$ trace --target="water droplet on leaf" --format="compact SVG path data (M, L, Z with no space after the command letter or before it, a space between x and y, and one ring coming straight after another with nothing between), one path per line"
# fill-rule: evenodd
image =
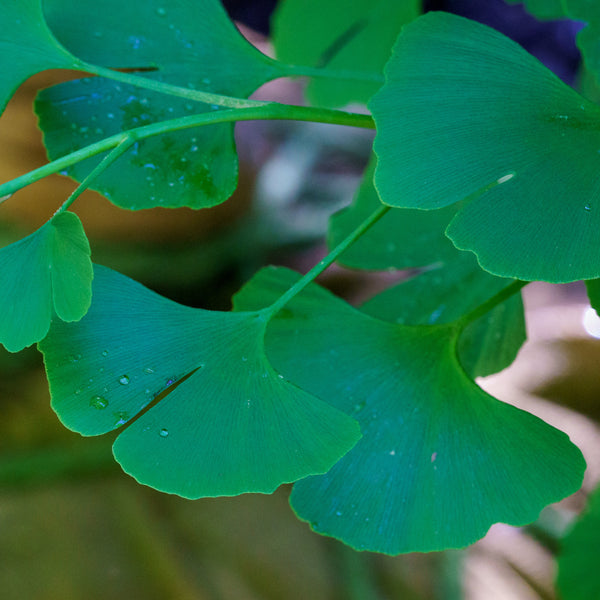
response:
M164 428L160 430L159 435L164 438L168 437L169 433L167 429Z
M123 375L123 376L119 378L119 382L121 385L125 385L129 384L129 378L127 375Z
M104 409L108 406L109 402L104 398L100 396L96 395L96 396L92 397L90 401L90 406L96 409L100 410Z

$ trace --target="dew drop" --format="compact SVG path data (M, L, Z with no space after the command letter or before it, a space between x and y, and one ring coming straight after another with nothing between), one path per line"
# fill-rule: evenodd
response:
M156 14L161 17L165 17L167 13L166 9L163 7L158 7L156 10Z
M166 383L167 386L169 386L173 384L174 383L174 379L168 379Z
M108 405L109 403L104 397L96 395L90 399L90 406L96 409L100 410L105 409Z
M127 375L123 375L123 376L119 378L119 382L121 385L125 385L129 384L129 378Z
M148 367L143 370L145 374L150 374L154 373L154 369Z
M103 351L102 352L102 356L104 357L108 356L108 352L109 351L105 350Z
M588 212L591 211L591 206L590 204L587 204L584 206L584 210Z
M168 437L169 433L167 429L164 428L160 430L159 435L164 438Z
M244 356L243 355L241 359L243 363L244 362L247 362L248 360L248 358Z

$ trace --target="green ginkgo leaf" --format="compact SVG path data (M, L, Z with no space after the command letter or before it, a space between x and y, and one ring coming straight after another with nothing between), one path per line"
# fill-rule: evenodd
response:
M46 25L41 6L41 0L13 0L0 3L0 70L2 74L2 82L0 86L0 113L3 111L8 101L19 85L31 76L41 71L54 68L75 69L80 66L80 62L60 45Z
M427 211L411 209L393 209L386 214L342 254L339 260L342 264L355 268L375 270L412 268L442 263L455 257L460 254L444 233L447 226L460 206L456 205L433 211ZM328 246L333 249L352 231L381 205L381 201L372 181L377 161L373 155L363 175L360 187L351 205L330 217L328 235Z
M374 269L428 267L419 275L381 292L362 306L361 310L376 317L394 322L413 325L420 324L448 323L470 312L512 283L512 279L495 277L480 268L472 253L458 251L444 234L445 228L460 206L453 205L439 210L393 209L385 215L341 256L340 262L355 268ZM459 354L462 365L472 377L483 376L502 370L513 361L526 337L522 301L517 295L468 326L461 336ZM372 160L367 168L358 192L352 204L330 218L329 243L332 248L339 243L381 204L372 181L376 161Z
M245 98L265 81L282 75L276 62L260 53L241 36L218 0L187 0L170 4L154 0L123 3L118 1L73 3L67 0L46 0L45 9L52 29L65 46L91 63L116 68L138 69L136 75L184 87ZM237 159L231 124L221 124L165 134L138 142L95 180L92 186L122 208L138 209L156 206L203 208L219 204L229 197L237 185ZM213 110L219 108L99 78L88 78L49 88L40 94L36 107L49 156L55 158L122 131L156 122ZM100 155L71 167L66 173L81 181L104 156Z
M450 326L411 327L374 320L314 285L295 297L267 327L266 352L276 369L297 384L360 421L363 438L325 475L306 478L295 484L291 498L292 508L316 531L339 539L355 548L393 554L466 546L483 536L492 523L499 521L519 526L535 519L542 507L576 491L581 484L586 462L567 436L532 415L489 396L470 380L457 362L455 350L456 330ZM272 269L261 272L236 298L237 308L256 308L287 288L296 275Z
M335 0L324 2L317 0L286 0L279 4L273 19L273 38L276 54L279 59L288 63L316 67L329 67L333 72L343 70L349 74L345 77L314 78L307 86L306 92L312 103L330 106L340 106L353 102L367 102L382 84L378 80L388 59L395 40L402 26L415 18L420 12L420 2L416 0L403 0L396 2L385 0ZM371 80L360 80L367 74L372 75ZM357 79L352 80L352 72L357 72Z
M93 271L90 256L90 246L79 218L74 213L66 212L57 215L34 233L0 250L0 341L10 352L16 352L44 338L48 332L53 315L64 321L76 321L82 318L90 306Z
M512 284L514 280L496 277L480 269L472 254L454 250L456 255L452 259L433 267L378 294L362 305L361 311L381 319L407 325L428 325L449 323L467 314ZM489 312L468 325L461 334L458 345L458 354L461 364L470 377L486 376L500 371L511 364L526 339L524 312L521 296L517 294L495 307Z
M125 426L114 444L114 455L125 471L147 486L189 498L257 492L270 493L283 482L291 482L311 474L326 472L361 437L357 422L286 380L272 368L264 353L263 338L266 320L261 312L235 313L214 312L181 306L108 269L95 266L94 300L88 314L77 324L55 323L40 347L44 357L54 409L65 426L86 435L97 435Z
M600 554L600 486L589 496L587 508L561 542L561 548L558 560L558 566L557 587L563 600L589 600L600 597L600 573L597 567Z
M446 232L458 248L475 252L483 269L504 277L562 282L600 277L600 192L596 178L600 165L600 132L597 126L600 108L575 93L516 43L484 25L445 13L429 13L404 27L386 69L386 83L370 103L378 131L374 148L379 160L374 181L383 202L398 207L437 209L475 195L456 215Z

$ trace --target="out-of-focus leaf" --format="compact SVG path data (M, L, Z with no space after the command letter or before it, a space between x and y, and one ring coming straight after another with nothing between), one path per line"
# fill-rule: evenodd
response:
M382 72L401 27L415 18L420 12L420 2L416 0L355 0L351 2L336 0L325 2L318 0L285 0L279 4L273 20L275 50L278 58L288 63L341 70L373 75L375 80ZM331 78L314 78L309 84L306 91L312 103L332 106L341 106L353 101L366 103L380 86L381 82Z
M571 530L561 541L561 550L558 561L558 568L557 585L563 600L589 600L600 597L600 573L598 569L598 556L600 556L600 486L589 496L587 508Z

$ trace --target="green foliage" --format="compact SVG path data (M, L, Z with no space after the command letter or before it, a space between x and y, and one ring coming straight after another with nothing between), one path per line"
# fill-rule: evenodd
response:
M465 375L456 358L456 327L410 327L376 320L358 312L315 285L288 303L285 314L273 319L267 331L267 350L275 368L292 381L360 421L363 436L359 443L325 475L308 478L296 484L290 500L294 510L318 532L336 537L358 549L394 554L411 551L429 551L468 545L483 535L492 523L501 521L519 525L533 520L544 505L575 491L580 486L585 464L580 452L565 435L529 414L488 396ZM296 277L288 271L269 270L259 273L236 298L236 306L247 310L279 296ZM296 360L299 347L305 358Z
M41 0L23 0L19 2L3 2L0 8L0 21L2 28L0 35L0 64L2 75L0 86L0 114L4 109L6 104L19 85L29 77L43 70L57 68L77 68L80 62L59 44L46 24L41 6Z
M559 568L557 580L557 585L563 600L585 600L600 597L600 574L597 567L600 550L600 486L589 496L587 508L569 532L561 541L561 549L558 562Z
M44 338L48 332L53 314L64 321L77 321L87 312L91 301L92 268L89 244L80 221L74 213L59 213L30 236L0 249L0 341L10 352L16 352Z
M145 78L189 88L245 97L266 81L281 75L275 63L249 45L231 23L220 3L213 0L179 3L164 9L164 2L155 0L123 3L116 0L100 3L50 0L45 5L49 21L58 38L77 55L97 65L150 71L141 73ZM229 197L237 185L237 159L233 137L233 124L221 124L192 131L178 131L135 143L122 160L100 175L91 187L101 192L117 205L129 209L142 209L156 206L201 208L219 204ZM114 134L161 121L214 110L220 107L197 103L189 98L176 99L153 91L99 78L86 78L50 88L40 95L36 107L50 158L57 158ZM80 182L101 159L99 155L72 166L66 171ZM80 26L82 22L90 23L89 28Z
M515 43L487 27L454 15L431 12L403 29L387 67L385 87L370 102L378 132L374 147L379 159L374 181L384 203L398 207L436 209L453 204L472 194L476 196L457 212L448 229L448 235L459 248L474 251L483 269L504 277L562 282L594 278L600 276L600 246L596 243L600 217L596 175L600 166L599 107L578 95Z
M562 282L586 279L592 304L598 309L600 203L597 180L600 163L600 108L565 85L519 46L485 26L441 12L417 17L420 2L283 1L273 22L278 62L258 52L237 31L218 0L72 2L29 0L0 7L1 107L26 77L48 68L76 69L92 76L42 90L35 104L50 163L0 186L0 200L49 174L65 173L82 183L46 224L29 236L0 250L0 343L13 352L39 341L55 411L65 426L87 437L115 432L114 455L125 471L145 485L188 498L272 492L283 483L294 483L291 506L316 531L339 539L354 548L391 554L461 547L476 541L496 521L519 525L533 521L544 506L578 489L585 466L581 453L563 434L532 415L489 396L473 380L508 367L526 338L520 289L531 280ZM233 312L216 312L176 304L106 267L91 265L90 247L79 219L67 209L86 188L96 189L121 208L210 207L225 201L237 186L237 159L233 135L234 122L251 119L301 120L377 129L373 156L354 202L329 221L329 254L302 277L287 270L263 269L236 297ZM418 269L411 277L387 288L356 309L311 282L335 261L360 270ZM247 99L256 88L278 76L311 76L307 94L313 104L331 107L367 101L373 115ZM565 1L566 14L590 21L584 35L598 39L591 3ZM558 5L545 4L542 17L557 16ZM582 45L593 69L593 46Z
M356 0L352 2L337 0L324 3L319 0L286 0L280 3L273 21L275 50L279 59L289 63L342 70L338 78L312 80L305 91L312 103L328 106L342 106L351 102L367 102L380 86L383 68L389 57L391 49L402 26L418 16L421 2L417 0L406 0L399 2L390 2L386 0ZM345 77L343 71L349 74Z
M246 492L271 492L281 484L326 471L361 437L355 422L324 402L287 382L271 367L265 355L263 338L266 321L261 312L223 313L188 308L169 301L133 281L106 268L95 267L94 302L88 314L77 324L56 323L40 347L44 357L55 411L66 426L85 435L97 435L128 425L114 443L114 454L124 469L141 482L164 491L191 498L240 494ZM164 391L170 392L156 402L152 401ZM167 388L188 376L171 391Z

